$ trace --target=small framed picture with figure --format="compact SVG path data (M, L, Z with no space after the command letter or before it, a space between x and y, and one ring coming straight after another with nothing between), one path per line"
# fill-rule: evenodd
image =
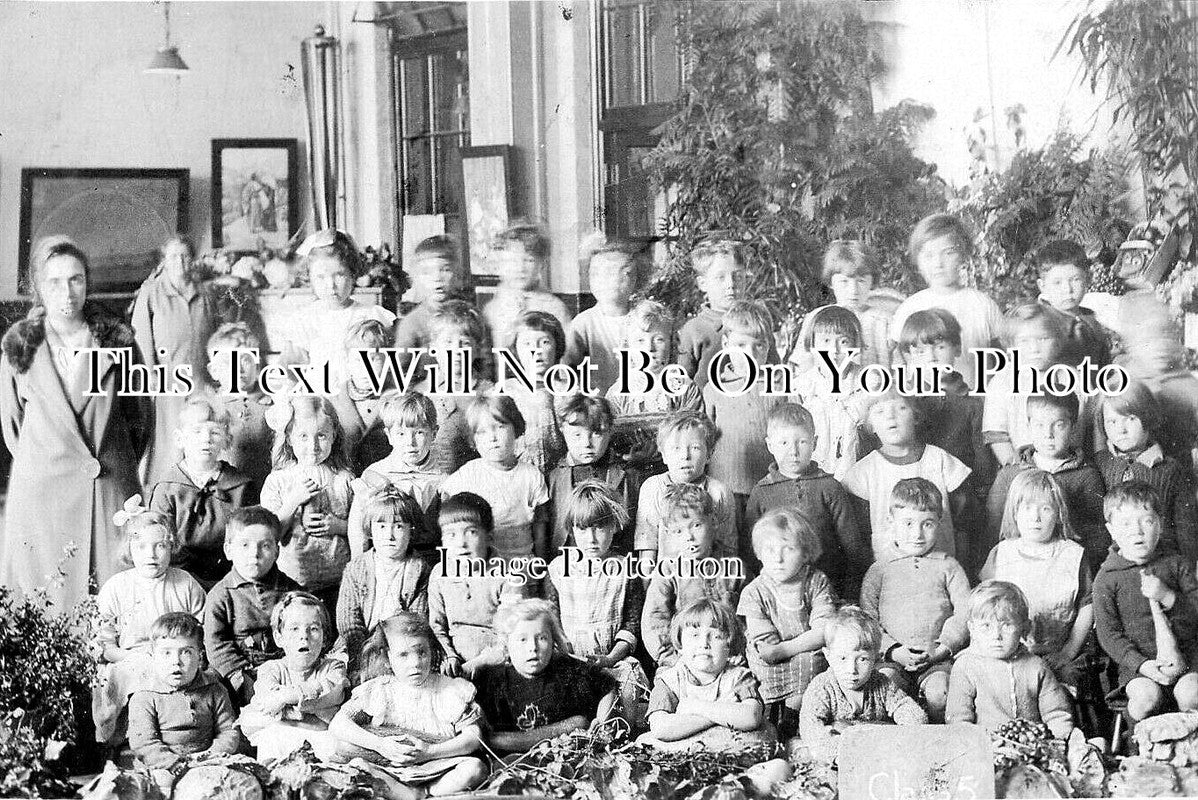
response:
M264 247L274 249L285 247L299 227L298 167L298 140L285 138L262 138L258 139L212 139L212 246L235 250L258 251Z

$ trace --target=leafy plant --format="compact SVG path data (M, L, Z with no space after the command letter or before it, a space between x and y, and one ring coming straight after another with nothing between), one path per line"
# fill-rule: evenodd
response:
M1147 194L1149 217L1179 227L1181 259L1192 261L1198 253L1193 228L1198 219L1198 63L1198 55L1193 46L1198 29L1198 19L1184 0L1112 0L1098 4L1090 0L1085 11L1075 18L1059 48L1080 56L1084 77L1094 93L1102 86L1106 101L1113 103L1114 120L1126 119L1131 125L1133 144L1150 179Z
M1084 150L1080 137L1060 129L1043 148L1019 150L1002 172L982 172L956 198L950 208L968 220L979 235L978 256L967 269L969 281L989 293L1003 308L1036 297L1036 272L1029 257L1050 240L1061 238L1077 241L1104 266L1113 262L1118 249L1131 227L1124 201L1127 191L1127 158L1117 150Z
M775 756L775 749L763 744L748 746L737 752L693 749L681 752L669 752L630 742L619 732L608 726L595 731L574 731L540 743L515 762L508 765L490 779L486 788L499 794L533 793L558 798L577 798L581 800L631 800L648 797L670 798L707 797L706 791L727 781L741 787L737 777L750 767ZM758 797L752 793L740 797Z
M94 608L87 602L64 614L53 612L45 596L37 592L19 597L6 587L0 587L0 796L61 796L66 766L46 755L48 750L61 751L62 746L77 741L81 709L86 709L96 671L85 634Z
M825 247L833 238L860 238L874 246L884 257L883 283L911 288L902 253L909 230L920 217L945 207L944 185L932 166L914 156L910 140L934 111L909 101L875 115L868 87L885 69L867 24L852 4L747 2L723 3L709 1L656 5L656 13L677 13L686 76L674 115L663 124L661 141L643 163L654 185L665 193L667 204L662 233L668 243L667 261L646 293L685 314L700 302L688 255L702 239L717 235L743 243L750 277L741 294L768 303L783 317L801 313L828 299L817 270Z

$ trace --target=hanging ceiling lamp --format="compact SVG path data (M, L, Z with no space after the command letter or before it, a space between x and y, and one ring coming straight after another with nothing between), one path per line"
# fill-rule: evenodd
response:
M177 47L171 44L170 27L170 2L163 2L165 30L165 43L163 47L158 49L150 64L144 71L148 74L164 74L180 76L187 73L190 69L180 56Z

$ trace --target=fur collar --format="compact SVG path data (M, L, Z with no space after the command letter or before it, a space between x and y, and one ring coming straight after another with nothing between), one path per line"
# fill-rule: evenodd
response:
M45 340L45 308L40 306L33 306L26 318L12 325L3 337L2 348L5 357L18 373L25 373L32 363L35 353ZM129 324L99 307L86 302L82 313L98 347L111 348L135 347L133 331Z

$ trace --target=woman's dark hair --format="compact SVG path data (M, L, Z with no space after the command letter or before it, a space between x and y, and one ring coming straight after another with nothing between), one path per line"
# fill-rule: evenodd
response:
M90 286L91 278L90 263L88 257L74 241L62 236L46 237L39 241L30 259L29 274L33 294L38 305L43 305L43 299L40 295L40 283L43 269L51 258L63 256L73 257L80 262L83 267L86 282Z

